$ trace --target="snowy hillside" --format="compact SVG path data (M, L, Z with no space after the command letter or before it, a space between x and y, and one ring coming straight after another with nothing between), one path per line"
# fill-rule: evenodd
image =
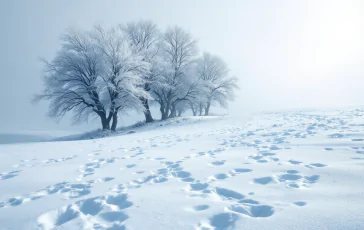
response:
M203 120L192 118L175 120L163 125L156 123L143 127L122 131L117 135L95 139L6 145L0 145L0 229L166 229L351 229L364 229L364 109L360 108L326 111L303 111L262 114L247 122L215 117Z

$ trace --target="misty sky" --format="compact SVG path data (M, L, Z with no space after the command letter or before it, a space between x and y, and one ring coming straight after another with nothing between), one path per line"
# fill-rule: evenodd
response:
M249 0L221 1L203 0L165 1L128 1L64 0L60 1L38 0L1 0L0 5L0 23L1 27L0 46L0 132L11 131L58 130L87 130L98 128L99 121L72 127L67 119L58 124L47 116L47 102L35 105L30 104L31 97L42 89L42 65L39 58L52 59L60 45L59 37L68 27L91 28L94 24L113 25L141 19L154 21L161 29L174 25L178 25L190 32L199 42L200 51L207 51L220 56L228 63L232 74L240 79L241 92L238 99L230 106L229 113L236 116L249 111L263 110L275 108L291 108L364 104L364 0L263 0L257 1ZM131 122L134 118L123 117L121 122Z

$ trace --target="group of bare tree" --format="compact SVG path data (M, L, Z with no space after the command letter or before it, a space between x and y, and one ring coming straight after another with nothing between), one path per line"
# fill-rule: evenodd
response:
M219 57L206 53L199 55L196 42L189 33L178 27L172 27L163 32L158 29L156 25L148 21L139 21L106 29L100 26L95 26L91 31L69 30L62 38L62 45L52 62L45 61L45 72L44 76L45 90L35 98L36 102L43 99L50 100L50 115L61 119L67 112L72 112L75 121L87 120L90 116L95 115L99 117L104 130L116 130L119 115L129 110L143 111L146 122L152 122L153 118L150 109L150 103L155 102L160 106L161 118L163 120L181 115L190 108L194 115L209 115L211 104L216 104L226 107L229 101L234 100L234 92L237 88L237 79L229 76L228 68L225 62Z

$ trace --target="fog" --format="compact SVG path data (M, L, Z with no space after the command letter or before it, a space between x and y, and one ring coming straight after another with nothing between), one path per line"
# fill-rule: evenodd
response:
M153 21L162 29L169 26L178 25L191 33L197 40L201 51L208 51L221 57L228 63L232 75L238 77L241 90L237 99L226 112L237 117L261 110L359 105L364 103L364 1L309 0L295 1L290 0L232 1L191 0L187 1L76 1L70 0L56 1L25 1L0 1L1 28L0 45L0 107L0 132L51 131L60 131L65 130L75 132L99 128L99 120L74 126L67 117L59 123L47 116L47 103L30 104L31 97L42 89L42 64L39 58L52 59L60 45L59 37L69 27L88 29L95 24L110 25L143 19ZM119 124L129 124L143 117L128 116L122 118Z

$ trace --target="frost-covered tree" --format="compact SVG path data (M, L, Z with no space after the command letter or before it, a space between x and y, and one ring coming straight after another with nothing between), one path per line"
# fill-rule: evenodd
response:
M101 52L104 66L104 70L100 78L105 82L105 88L107 93L106 97L108 102L110 114L112 114L112 121L111 130L115 130L117 123L118 113L133 109L144 111L143 107L139 100L141 98L150 98L149 94L140 86L145 84L144 75L149 74L149 64L143 60L145 58L141 54L133 51L133 47L131 47L125 34L120 26L112 28L106 30L100 26L96 26L95 29L94 37Z
M181 101L177 104L176 109L176 115L177 117L181 117L183 113L187 111L189 109L190 109L189 101L188 100L184 100L182 101Z
M220 58L216 56L212 55L208 53L204 53L202 57L197 61L197 72L199 76L199 79L201 79L206 87L206 94L202 97L205 97L205 101L203 103L206 117L208 115L210 110L211 104L215 102L223 107L227 107L229 101L232 101L235 97L235 90L238 89L237 78L229 76L229 70L226 63Z
M196 42L189 33L178 27L168 28L163 35L161 41L161 54L164 60L163 67L164 71L163 71L161 83L153 89L155 99L160 105L160 109L162 116L162 120L166 119L169 117L175 117L177 104L181 101L188 100L189 98L197 95L196 86L195 82L190 80L189 68L195 57L197 51Z
M147 92L150 92L154 86L158 85L163 69L161 68L160 57L160 46L159 48L160 33L156 26L153 22L147 21L140 21L136 22L127 23L123 28L124 33L125 32L129 42L134 52L143 57L143 61L149 63L150 67L150 71L146 73L142 76L145 83L140 86ZM142 96L139 98L144 108L144 113L146 122L152 122L153 118L150 109L148 98Z
M103 129L109 129L109 125L111 116L108 112L102 96L104 88L100 76L104 71L103 58L95 44L90 33L83 31L70 30L61 38L62 42L61 48L52 61L50 62L45 61L45 73L44 78L45 90L39 95L35 96L36 101L44 99L50 101L49 115L61 119L67 112L73 112L74 121L87 120L90 115L96 115L100 117Z
M135 54L132 50L120 27L105 30L101 27L96 27L91 31L70 31L62 37L62 45L60 50L51 62L46 62L46 73L44 79L45 85L45 89L43 93L37 96L35 100L47 99L51 101L50 106L50 115L61 119L67 112L72 112L74 116L75 121L86 120L92 115L96 115L100 117L103 130L110 129L115 130L117 123L117 116L120 111L124 112L128 109L142 109L139 97L149 98L149 94L144 89L140 87L145 82L141 76L149 72L149 67L148 63L143 61L141 56Z
M229 77L227 65L219 58L206 53L198 60L196 42L189 33L178 27L169 28L161 35L154 23L147 21L140 21L105 29L100 26L96 26L90 31L83 31L69 30L62 38L62 44L60 49L53 60L49 62L45 61L45 72L44 77L45 89L35 100L50 100L50 115L60 119L67 113L72 113L75 121L86 120L92 115L100 118L103 129L115 130L118 122L118 114L124 114L129 110L135 110L143 112L147 123L153 121L149 106L149 101L157 102L160 106L162 120L179 116L190 107L194 115L208 115L211 104L217 103L225 107L229 101L234 98L234 92L237 87L236 78Z

